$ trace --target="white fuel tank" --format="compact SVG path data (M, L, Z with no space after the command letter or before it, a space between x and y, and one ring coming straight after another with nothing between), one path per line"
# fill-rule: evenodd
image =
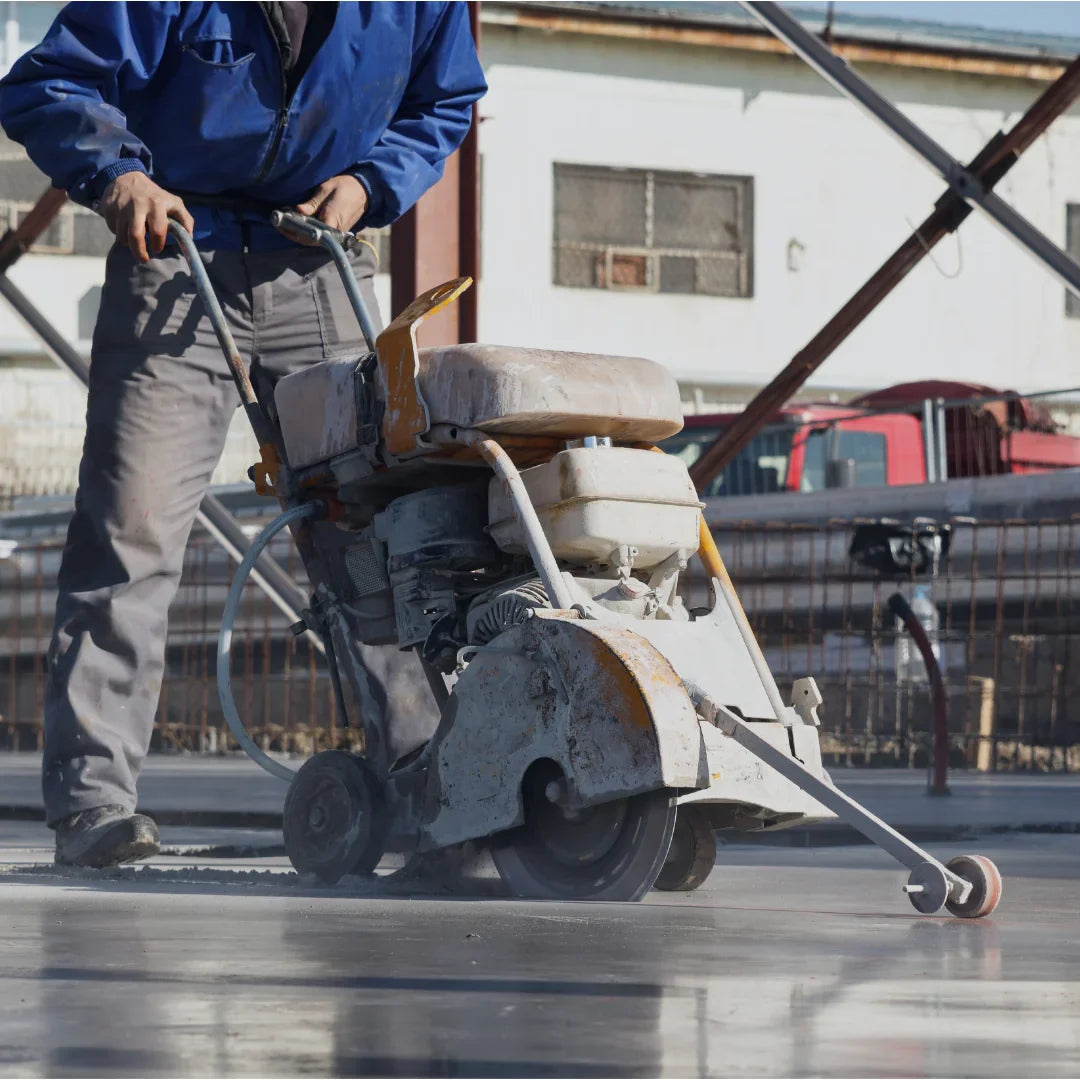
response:
M687 557L698 550L700 503L683 461L671 455L624 447L597 447L562 450L547 463L524 470L521 474L556 559L585 564L608 564L617 548L628 545L638 549L633 566L647 571L681 550ZM489 532L500 550L524 555L528 551L508 494L496 477L489 486Z

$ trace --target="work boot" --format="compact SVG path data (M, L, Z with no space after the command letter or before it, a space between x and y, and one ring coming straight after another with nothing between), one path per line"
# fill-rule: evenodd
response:
M132 813L119 805L108 805L78 812L61 821L55 828L56 838L55 863L59 865L99 868L111 867L145 858L157 853L160 848L157 826L152 819L144 815Z

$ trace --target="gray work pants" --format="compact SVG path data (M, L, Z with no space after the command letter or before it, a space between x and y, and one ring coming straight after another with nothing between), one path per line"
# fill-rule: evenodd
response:
M79 810L110 804L136 808L136 780L150 743L163 674L168 608L177 590L186 544L197 510L222 450L239 399L211 326L196 295L184 259L176 252L139 265L127 249L116 246L110 252L92 351L86 434L75 506L59 575L59 591L45 697L43 791L49 825ZM334 266L322 249L296 247L280 252L248 254L221 251L204 255L208 272L261 401L268 403L277 379L305 365L365 351L362 336ZM415 658L392 649L362 649L377 701L389 704L388 730L396 721L410 729L391 744L404 753L433 732L436 719L432 699ZM375 259L366 248L351 258L373 316L377 308L371 282Z

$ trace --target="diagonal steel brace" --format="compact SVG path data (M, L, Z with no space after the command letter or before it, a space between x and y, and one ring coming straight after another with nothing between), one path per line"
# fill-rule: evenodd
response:
M836 89L876 119L943 178L957 195L970 205L978 207L1076 295L1080 297L1080 265L985 185L980 179L875 90L843 60L778 4L767 0L740 0L743 6Z
M933 211L772 380L751 401L727 429L702 454L689 471L696 486L701 491L725 468L771 417L774 411L782 407L942 238L957 229L973 209L949 187L938 200ZM1057 81L1046 88L1009 130L996 133L966 167L988 189L998 183L1027 149L1080 95L1080 56L1070 64Z

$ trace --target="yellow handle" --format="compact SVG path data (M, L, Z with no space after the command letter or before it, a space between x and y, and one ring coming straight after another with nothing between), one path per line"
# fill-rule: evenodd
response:
M734 593L734 587L714 539L702 514L699 518L699 556L709 575L710 579L717 579Z
M710 580L717 579L726 587L730 595L741 609L741 603L738 599L731 579L703 514L699 514L699 549L698 554ZM652 444L642 443L638 447L659 453L665 453L662 449Z

